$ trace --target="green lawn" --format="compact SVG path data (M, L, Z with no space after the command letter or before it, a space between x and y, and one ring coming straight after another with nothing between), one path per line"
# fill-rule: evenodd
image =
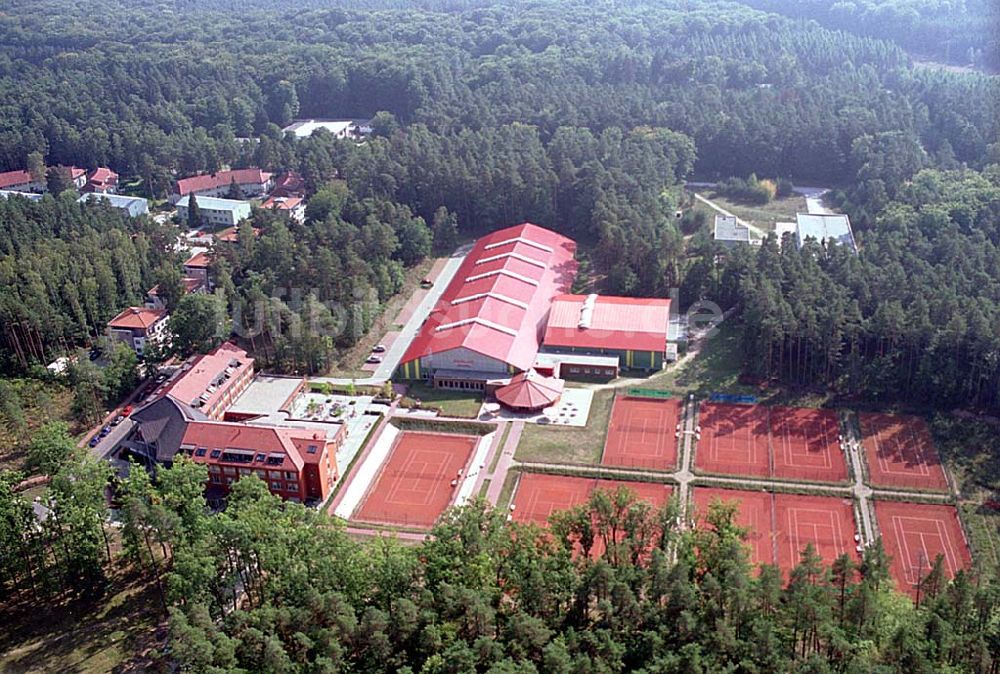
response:
M807 206L805 197L798 195L773 200L769 203L762 206L745 204L732 201L715 193L710 189L697 192L722 208L735 215L742 220L749 222L764 230L773 230L776 221L794 222L798 213L807 213ZM714 217L710 217L709 221L710 225L714 222ZM717 211L711 211L710 216L714 215Z
M419 398L422 407L429 408L438 408L442 416L465 418L477 418L478 412L482 404L482 395L476 391L453 390L434 388L422 383L409 384L404 404Z
M983 506L973 503L964 503L959 506L961 516L969 536L977 568L987 578L1000 579L1000 512L991 510Z
M521 437L515 457L518 461L581 464L598 464L603 451L614 394L613 390L600 390L595 393L586 428L571 428L534 424L526 424Z

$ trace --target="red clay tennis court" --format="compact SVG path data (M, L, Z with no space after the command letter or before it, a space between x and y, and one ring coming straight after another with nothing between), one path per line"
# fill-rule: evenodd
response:
M778 565L786 574L799 563L802 550L811 542L825 565L829 565L842 554L849 554L856 562L859 558L857 550L858 543L855 539L856 529L852 500L844 498L785 494L775 494L775 507L776 541Z
M776 563L786 575L799 563L802 550L811 542L827 566L840 555L846 553L857 559L852 500L839 498L697 487L692 494L698 525L704 526L704 514L712 500L739 501L736 523L748 529L751 562L755 564Z
M875 504L876 517L887 553L892 557L891 572L899 590L915 597L917 584L930 570L938 554L942 554L945 569L950 579L959 569L971 567L971 557L956 509L950 505L920 504L878 500Z
M859 418L871 482L874 486L920 489L938 491L948 491L948 484L944 471L925 422L919 417L874 413L861 413Z
M586 502L592 492L597 489L614 490L620 487L626 487L635 492L638 498L648 501L655 507L660 507L670 498L671 487L665 484L564 476L532 473L522 473L513 500L514 509L512 514L515 521L547 526L549 516L554 512L566 510Z
M768 430L767 409L761 406L712 403L702 403L699 408L699 425L701 429L701 437L698 443L695 459L696 468L707 473L768 477L771 473L768 443Z
M748 530L747 542L750 546L750 561L754 564L774 564L774 544L771 533L772 529L771 513L772 507L772 495L768 492L735 490L705 487L693 488L692 499L696 521L699 526L705 526L705 516L711 503L716 500L724 502L737 501L739 505L736 516L736 524Z
M677 424L680 417L681 403L676 399L662 399L621 396L614 400L601 464L607 465L637 467L658 470L672 470L677 464Z
M452 501L458 488L450 485L458 476L459 470L466 468L479 437L453 434L402 431L399 435L383 467L352 518L361 521L430 528Z
M837 413L829 410L802 408L774 407L769 410L769 424L774 457L773 464L774 476L780 478L824 482L846 482L850 476L840 440L840 422Z

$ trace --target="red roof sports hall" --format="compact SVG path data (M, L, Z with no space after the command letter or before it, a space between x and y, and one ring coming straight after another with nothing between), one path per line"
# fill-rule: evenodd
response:
M531 368L535 361L553 298L568 291L577 271L575 259L576 244L570 239L533 224L526 223L497 231L478 240L463 262L402 359L396 377L407 380L430 379L436 387L483 390L488 380L503 379Z

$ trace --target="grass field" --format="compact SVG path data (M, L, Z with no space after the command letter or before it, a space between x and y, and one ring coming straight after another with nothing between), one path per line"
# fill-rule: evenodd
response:
M796 194L789 197L774 200L763 206L745 204L729 200L709 189L698 191L698 193L739 218L766 230L773 230L776 221L794 222L798 213L808 212L805 197ZM711 209L706 205L700 203L698 207L708 212L710 227L714 222L714 216L717 212Z
M409 404L416 399L420 399L422 407L429 408L438 408L443 416L466 418L476 418L482 403L482 395L473 391L440 389L428 386L422 383L413 383L408 386L407 394L403 401L404 405Z
M515 458L520 461L586 464L599 464L604 445L614 393L607 389L595 392L587 425L583 428L564 428L535 424L526 424L519 443Z

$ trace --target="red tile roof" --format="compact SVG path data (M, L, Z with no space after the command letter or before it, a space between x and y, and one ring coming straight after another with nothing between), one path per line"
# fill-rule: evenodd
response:
M292 171L281 174L275 181L275 186L272 192L272 196L303 196L305 189L305 185L304 180L301 175L296 172Z
M665 351L670 311L670 299L631 298L607 296L562 295L553 301L543 342L547 346L621 350L654 351Z
M106 167L99 167L92 172L88 179L88 185L96 187L108 187L116 184L119 177L117 173Z
M199 252L193 256L184 263L184 267L202 268L206 268L210 266L212 262L212 258L207 252Z
M298 197L280 197L271 196L261 204L261 209L284 210L292 210L300 205L303 201L303 199Z
M229 186L234 181L238 184L264 184L274 175L257 168L240 169L223 171L212 174L199 175L177 180L177 194L184 196L192 192L197 192Z
M0 189L18 185L27 184L35 181L28 171L19 170L0 173Z
M219 458L211 458L212 449L231 450L242 450L253 454L253 461L238 464L251 469L285 470L293 468L301 470L306 463L317 463L329 442L324 432L298 428L260 426L240 423L213 421L191 421L188 425L182 441L182 449L205 447L209 452L204 456L192 456L193 460L200 463L225 463ZM266 454L264 461L257 461L257 454ZM311 444L318 450L311 454L307 451ZM267 461L272 458L282 458L281 463Z
M118 329L139 330L147 330L160 320L166 316L166 310L152 309L141 307L129 307L124 310L108 323L110 327Z
M545 377L531 369L513 376L509 384L496 390L495 395L498 401L510 408L529 410L537 410L551 405L559 399L564 389L564 381L556 378Z
M553 298L568 290L577 272L577 264L574 259L576 244L570 239L529 222L497 231L477 241L403 357L403 363L431 354L464 348L506 363L520 370L526 370L532 365L540 344L539 336Z
M189 406L209 408L224 394L232 381L242 373L253 367L254 359L248 356L248 352L227 341L208 354L198 356L192 361L191 366L173 381L166 392L179 402ZM213 391L208 390L211 385Z

